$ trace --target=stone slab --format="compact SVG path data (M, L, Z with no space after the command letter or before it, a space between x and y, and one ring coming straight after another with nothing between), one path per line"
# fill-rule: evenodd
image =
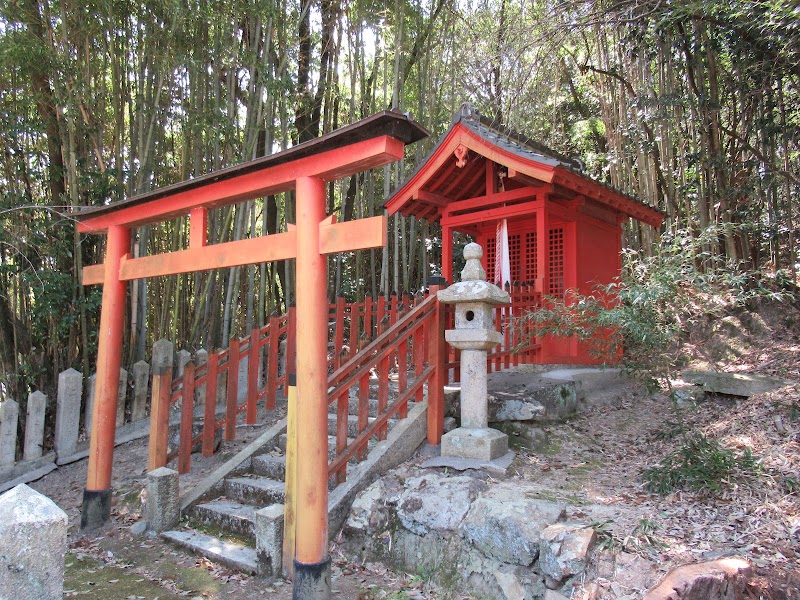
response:
M227 541L196 531L166 531L160 534L162 538L228 567L252 574L257 574L256 550L242 545Z
M15 465L16 469L12 473L20 472L20 475L15 475L13 479L8 479L0 484L0 494L21 484L26 484L37 480L43 477L57 468L55 462L55 453L49 453L49 454L34 461L30 461L20 462ZM4 480L3 474L0 474L0 481Z
M697 385L701 385L706 392L746 397L775 390L794 383L783 379L753 374L739 373L726 373L707 371L686 371L681 375L684 381Z
M256 510L253 506L222 498L196 505L193 510L195 516L200 520L250 538L255 539L255 514Z
M483 470L495 477L505 477L515 455L514 451L509 451L504 455L496 459L489 461L449 456L439 456L431 458L423 462L420 466L423 468L444 468L453 469L458 471L475 470Z

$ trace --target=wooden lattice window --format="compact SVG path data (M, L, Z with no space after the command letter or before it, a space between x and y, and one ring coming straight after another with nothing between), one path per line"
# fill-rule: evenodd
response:
M509 253L510 275L511 282L522 281L521 256L521 234L515 234L513 235L509 235Z
M536 280L538 272L538 260L537 233L534 231L530 231L525 233L525 270L523 278L525 281L532 282Z
M550 229L549 234L549 279L548 294L554 296L563 296L565 289L564 274L565 270L564 257L564 227Z
M484 251L484 260L483 260L487 281L492 282L494 281L495 264L496 254L496 236L491 236L486 239Z

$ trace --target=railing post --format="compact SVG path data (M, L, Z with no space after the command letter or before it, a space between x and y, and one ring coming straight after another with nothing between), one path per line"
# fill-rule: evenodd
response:
M342 351L344 343L344 321L345 301L344 297L340 296L336 299L334 334L333 365L334 370L338 369L341 365L342 361Z
M181 414L178 463L178 471L180 474L189 473L191 464L191 453L193 432L194 408L195 374L195 370L194 363L190 361L184 366L183 379L183 384L181 400Z
M285 362L285 371L284 396L288 397L289 387L289 374L296 374L296 346L297 338L296 307L290 306L287 313L287 338Z
M260 360L260 331L258 327L251 329L248 362L247 406L246 411L246 424L251 425L256 424L257 415L258 383L258 376Z
M234 440L236 435L236 426L238 403L238 375L240 359L240 342L238 338L234 336L229 342L228 353L227 382L226 408L225 431L224 437L226 441Z
M427 344L428 355L427 360L429 366L434 368L428 383L428 401L427 418L428 442L433 445L440 445L443 432L444 410L444 393L443 389L446 378L446 351L444 337L444 324L442 316L443 307L436 298L434 309L427 330L428 337ZM440 288L436 286L431 286L430 295L435 297Z
M150 438L148 457L148 472L166 465L169 423L169 409L171 394L174 345L170 342L163 339L154 343L152 361L152 386Z
M204 410L202 452L203 456L208 457L213 455L215 445L217 390L219 353L212 351L207 360L206 382L203 396Z
M274 410L276 405L276 393L278 374L279 346L280 346L278 330L279 328L279 317L273 316L269 319L268 333L266 381L265 383L266 391L265 405L267 410Z

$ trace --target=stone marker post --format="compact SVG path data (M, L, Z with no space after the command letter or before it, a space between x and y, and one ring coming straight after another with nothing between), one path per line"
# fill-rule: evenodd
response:
M90 437L93 419L93 409L97 377L97 373L93 373L86 381L86 397L84 415L84 422L86 437Z
M502 342L502 334L494 329L492 311L493 305L510 303L509 294L485 280L486 274L480 262L483 252L480 245L471 242L464 249L465 266L461 274L461 281L438 292L439 302L455 305L455 329L445 331L445 339L450 345L461 350L461 426L441 437L441 455L489 461L505 455L508 451L508 438L506 434L488 427L487 351Z
M146 418L146 412L148 393L150 369L150 365L144 361L138 361L133 366L134 393L131 408L131 422L136 423Z
M59 600L63 597L64 559L67 548L67 531L68 519L66 513L47 497L22 484L0 496L0 578L0 598L16 599Z
M17 431L19 410L18 403L10 398L0 402L0 467L14 465L16 458L16 451Z
M118 428L124 424L128 382L128 372L124 369L120 367L120 375L118 385L118 395L116 419L116 427Z
M42 447L44 435L45 418L47 398L41 391L32 392L28 398L23 460L34 460L42 456Z
M81 373L72 368L59 374L58 381L54 448L59 458L65 458L75 453L78 439L81 403L82 399L83 377Z

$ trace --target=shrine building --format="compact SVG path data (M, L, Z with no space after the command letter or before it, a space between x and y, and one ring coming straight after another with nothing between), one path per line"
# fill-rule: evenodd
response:
M489 279L500 285L522 283L531 284L539 296L563 297L570 289L582 294L591 294L596 286L613 282L621 270L622 224L632 218L658 229L666 215L640 201L592 178L583 172L580 161L565 157L517 133L494 124L466 104L455 116L450 128L412 175L384 204L390 215L396 213L440 223L442 232L442 276L449 282L453 281L453 238L456 233L468 234L485 249L483 263ZM601 362L573 340L543 340L533 362L542 363L587 364ZM506 257L504 267L497 263L498 252Z

